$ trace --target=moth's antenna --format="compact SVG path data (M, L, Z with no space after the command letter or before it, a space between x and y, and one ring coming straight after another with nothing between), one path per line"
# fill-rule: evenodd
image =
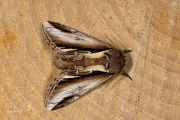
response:
M120 49L115 43L113 43L113 41L105 34L104 34L113 44L113 45ZM123 54L130 52L132 52L132 50L125 50L124 49Z
M105 34L104 34L107 38L109 40L112 42L114 46L115 46L120 49L115 43L113 43L113 41Z

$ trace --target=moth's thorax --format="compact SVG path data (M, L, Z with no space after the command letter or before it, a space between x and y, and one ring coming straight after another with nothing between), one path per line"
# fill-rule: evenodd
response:
M62 69L62 68L79 73L80 72L85 72L100 71L110 73L116 73L120 72L124 65L124 58L121 52L117 50L113 49L108 49L110 50L105 50L100 52L92 53L84 53L79 51L67 52L58 55L55 61L55 66L58 68Z

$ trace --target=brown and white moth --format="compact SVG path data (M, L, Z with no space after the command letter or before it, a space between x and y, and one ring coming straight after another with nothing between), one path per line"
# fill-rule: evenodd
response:
M61 24L53 22L48 21L43 23L43 30L44 34L51 45L59 52L56 58L54 63L56 67L64 70L61 74L56 80L54 84L50 88L46 97L46 106L48 110L54 110L65 106L73 102L97 86L105 82L110 79L114 76L119 73L130 78L132 78L126 73L124 69L125 65L125 58L124 54L132 50L118 50L115 48L113 48L106 44L84 34L76 30Z

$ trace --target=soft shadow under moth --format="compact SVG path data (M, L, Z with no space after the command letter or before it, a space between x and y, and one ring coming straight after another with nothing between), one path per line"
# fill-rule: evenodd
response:
M46 104L46 108L49 110L54 110L65 106L73 102L97 86L111 79L111 78L119 73L127 77L132 78L124 71L125 63L125 53L132 51L130 50L119 50L108 45L98 40L88 36L74 29L64 25L57 23L48 21L43 23L43 31L45 36L50 44L59 52L54 62L54 64L58 69L62 69L63 71L56 80L54 84L50 88L48 92L45 100Z

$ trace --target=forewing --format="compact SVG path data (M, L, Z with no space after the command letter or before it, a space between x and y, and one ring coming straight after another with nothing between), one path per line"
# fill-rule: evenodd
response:
M88 36L74 29L64 25L57 23L48 21L43 23L43 29L44 33L48 40L55 48L59 48L61 49L65 48L72 49L76 49L87 50L85 49L91 50L91 49L99 51L97 50L104 50L110 48L108 45L98 40Z
M48 110L54 110L65 106L71 103L97 86L110 79L111 77L112 79L112 74L102 73L103 74L91 75L92 74L81 76L72 76L68 75L65 73L63 73L61 77L57 79L57 80L50 89L46 98L46 106Z

